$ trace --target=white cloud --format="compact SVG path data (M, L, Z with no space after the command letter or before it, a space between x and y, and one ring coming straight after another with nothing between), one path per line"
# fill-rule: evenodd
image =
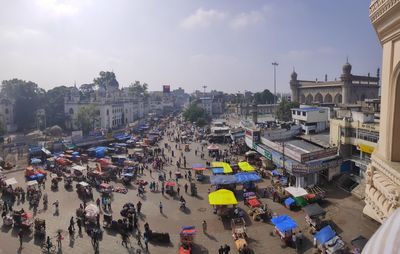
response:
M232 19L230 23L230 27L234 29L242 29L252 25L255 25L263 22L264 20L264 14L258 11L251 11L249 12L244 12L237 15Z
M336 53L336 51L333 47L327 46L323 46L325 47L321 47L314 49L301 49L291 50L286 53L281 57L289 61L303 60L307 60L312 58L317 57L332 55Z
M37 2L38 6L52 15L57 16L73 16L77 14L80 10L79 6L80 2L81 1L75 1L55 0L37 0Z
M192 14L186 18L185 18L181 24L183 28L192 29L198 27L202 27L202 28L211 26L215 23L223 21L226 17L227 16L225 12L223 12L216 10L212 9L206 10L202 8L199 8Z

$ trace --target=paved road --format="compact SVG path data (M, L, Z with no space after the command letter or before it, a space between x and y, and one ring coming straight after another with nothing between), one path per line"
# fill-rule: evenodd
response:
M170 246L149 245L150 253L177 253L179 242L179 228L184 225L194 225L200 230L195 238L196 246L196 253L217 253L218 246L228 243L232 249L231 253L235 253L229 222L222 221L214 214L208 203L207 193L210 186L208 182L198 184L199 197L194 197L184 194L189 210L185 213L179 210L179 202L168 196L163 196L159 193L154 193L147 191L145 196L142 200L143 205L142 210L144 214L139 223L142 229L146 220L152 229L159 232L169 232L172 242ZM326 204L327 218L335 222L340 234L346 242L360 234L369 237L379 226L375 223L361 214L363 203L341 191L330 187ZM37 217L46 219L49 235L54 237L58 229L67 229L70 217L75 215L75 211L81 202L75 190L70 192L65 190L62 183L58 192L52 192L48 181L45 192L49 194L49 205L57 199L60 201L60 216L53 215L54 209L50 206L48 210L39 210ZM255 253L296 253L293 248L281 248L279 238L270 235L273 229L272 225L260 222L255 222L247 218L248 226L249 244ZM3 227L0 239L0 253L41 253L40 245L30 236L25 236L23 248L19 248L19 242L16 236L17 231L12 229L8 230ZM138 247L135 240L131 239L132 248L122 247L120 236L111 232L104 232L103 239L100 243L100 253L134 253ZM60 253L94 253L89 237L85 234L75 237L74 241L69 238L67 232ZM278 214L288 214L296 220L308 239L313 239L307 232L303 211L293 212L269 199L261 199L266 203ZM138 202L136 187L134 185L126 195L115 193L113 202L114 218L119 218L119 212L125 202ZM184 152L189 165L196 163L204 163L205 161L194 155L194 150L200 144L192 143L190 152ZM14 172L9 174L9 177L16 177L20 186L26 187L23 177L23 172ZM208 222L208 234L204 234L200 231L202 219ZM312 253L311 241L305 241L304 253ZM148 171L141 177L149 181L153 180L156 175L153 171L152 177ZM160 215L158 205L161 200L164 206L164 214ZM270 183L268 179L258 185L262 188ZM28 209L27 203L17 205L14 209L22 207ZM168 165L165 170L174 172L176 168ZM184 179L180 179L179 183L183 192ZM94 201L99 195L95 190ZM241 201L240 207L246 209ZM179 155L181 150L174 153Z

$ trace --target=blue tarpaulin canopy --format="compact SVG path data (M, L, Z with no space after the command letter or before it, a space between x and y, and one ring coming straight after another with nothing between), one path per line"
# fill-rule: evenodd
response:
M320 244L323 244L327 242L332 239L332 238L336 236L336 234L334 230L332 229L330 225L327 225L315 234L314 237Z
M122 173L121 176L132 177L133 177L133 174L131 173Z
M115 139L119 141L122 141L130 139L130 135L125 134L123 133L119 133L121 134L117 134L113 136L114 138Z
M284 202L285 206L289 206L288 207L294 204L295 204L295 200L292 198L291 197L287 198Z
M220 185L229 184L233 184L237 182L236 177L232 175L215 175L210 177L210 181L212 185Z
M277 170L273 170L272 173L273 176L281 176L282 174Z
M224 168L212 168L213 175L214 173L215 175L218 174L224 174Z
M261 180L261 178L258 174L254 173L238 173L236 174L235 175L236 179L238 183L252 182Z
M77 156L79 156L79 152L76 151L72 153L72 155Z
M96 151L96 157L98 158L102 158L104 157L107 150L107 147L96 147L95 153Z
M284 233L292 230L297 227L297 225L295 221L290 217L287 215L282 215L271 219L271 221L280 232Z
M29 180L39 180L44 178L44 175L42 174L37 174L29 176L26 178Z

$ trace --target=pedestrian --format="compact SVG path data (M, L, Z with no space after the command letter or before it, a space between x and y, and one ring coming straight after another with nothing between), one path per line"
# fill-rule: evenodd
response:
M218 254L224 254L224 246L223 248L222 244L218 250Z
M207 223L204 219L202 223L203 233L206 233L207 231Z
M226 244L224 246L224 254L229 254L230 250L230 246Z
M173 172L169 171L169 178L172 178L172 173Z
M100 207L100 199L98 198L97 197L96 204L98 207L99 209Z
M156 186L156 191L158 191L159 187L159 183L157 182L155 186Z
M74 228L75 222L74 221L74 217L72 216L70 220L70 225L71 229L75 230L75 226Z
M23 240L23 232L21 228L18 233L18 235L20 243L20 248L22 248Z
M185 190L185 193L187 193L188 188L188 184L186 182L184 186Z
M137 244L140 246L142 246L141 239L141 232L139 231L138 230L136 234Z
M164 190L165 192L164 186L163 184L161 190L163 196L164 194Z
M162 214L163 212L163 206L161 200L159 204L160 213Z
M146 250L148 253L148 240L147 233L145 233L144 236L144 241Z
M59 202L57 199L53 204L55 207L55 215L58 215L59 213Z
M139 215L141 212L142 202L141 204L140 199L137 203L137 211Z
M124 246L124 244L126 248L128 248L127 243L128 245L129 235L125 232L123 232L122 235L122 240L121 245Z
M57 239L58 249L61 249L62 247L62 242L61 241L63 237L61 234L60 230L57 234Z
M79 230L79 234L83 233L82 232L82 223L80 218L75 219L78 220L76 222Z
M177 192L178 196L180 196L180 187L178 185Z
M293 231L292 236L292 242L293 246L297 251L297 243L296 245L297 241L296 243L297 237L296 239L296 235Z
M302 246L303 240L303 234L301 230L300 229L297 235L297 240L299 247L298 245L299 250Z

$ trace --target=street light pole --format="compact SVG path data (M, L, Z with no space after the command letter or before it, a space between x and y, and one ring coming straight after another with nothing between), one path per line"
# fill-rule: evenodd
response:
M276 99L276 68L278 65L278 63L277 62L273 62L272 65L273 65L274 73L274 106L275 110L274 115L274 120L276 120L276 102L277 104Z

